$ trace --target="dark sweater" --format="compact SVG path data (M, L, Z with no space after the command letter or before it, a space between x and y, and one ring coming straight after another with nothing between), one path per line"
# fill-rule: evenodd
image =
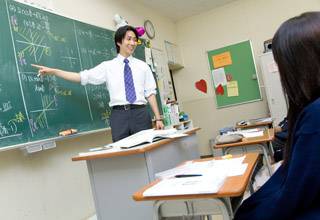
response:
M320 99L318 99L307 106L300 115L295 125L291 154L287 166L281 166L274 174L259 190L242 203L235 216L235 220L273 220L277 219L281 220L304 219L320 219Z

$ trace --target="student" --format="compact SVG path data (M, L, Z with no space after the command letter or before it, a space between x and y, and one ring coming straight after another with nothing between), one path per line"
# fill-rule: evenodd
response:
M90 84L96 85L105 83L110 95L110 100L109 104L112 109L110 119L110 123L113 141L117 141L142 130L151 128L152 124L150 115L146 107L147 99L156 117L156 129L163 129L164 126L161 120L155 95L156 93L156 84L149 66L144 62L132 57L132 55L137 45L138 34L134 27L130 26L123 26L116 31L114 39L118 54L117 58L103 62L92 69L81 71L80 74L33 64L33 66L39 69L39 74L44 75L51 74L69 81L80 83L83 85Z
M284 161L280 168L274 174L259 190L246 200L241 205L235 215L235 220L253 220L257 219L262 220L279 219L283 220L290 219L320 219L320 109L320 12L308 12L296 17L290 19L282 24L274 36L272 43L272 48L275 60L279 68L281 82L288 99L289 108L287 117L288 121L288 140L285 147Z
M272 142L273 149L274 151L274 155L273 155L275 162L279 162L279 161L283 160L283 150L285 146L286 140L287 142L288 130L288 124L286 116L279 124L279 125L275 127L275 137L273 141Z

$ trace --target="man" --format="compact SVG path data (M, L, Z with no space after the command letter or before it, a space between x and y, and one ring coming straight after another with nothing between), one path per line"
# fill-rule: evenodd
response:
M109 104L112 109L110 119L110 124L112 132L112 137L113 141L117 141L142 130L151 128L152 124L150 115L146 107L147 99L153 111L156 119L156 129L163 129L164 127L159 112L156 99L156 84L149 66L144 62L132 57L132 55L137 45L138 35L134 27L130 26L123 26L116 31L114 39L117 50L118 56L111 60L103 62L92 69L81 71L80 74L33 64L31 65L37 68L40 75L44 75L51 74L69 81L81 83L82 85L91 84L97 85L105 82L110 95L110 100Z

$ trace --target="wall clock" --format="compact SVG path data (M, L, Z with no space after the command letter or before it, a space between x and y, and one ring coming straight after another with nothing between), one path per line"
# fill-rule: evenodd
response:
M153 39L155 36L155 31L153 23L149 20L147 20L144 22L144 26L147 36L151 39Z

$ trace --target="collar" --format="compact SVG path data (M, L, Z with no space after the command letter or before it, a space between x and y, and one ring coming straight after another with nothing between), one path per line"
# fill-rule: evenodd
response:
M121 63L125 63L122 61L126 58L120 54L119 55L118 53L117 58ZM130 64L133 60L133 56L131 55L128 57L127 58L129 61Z

